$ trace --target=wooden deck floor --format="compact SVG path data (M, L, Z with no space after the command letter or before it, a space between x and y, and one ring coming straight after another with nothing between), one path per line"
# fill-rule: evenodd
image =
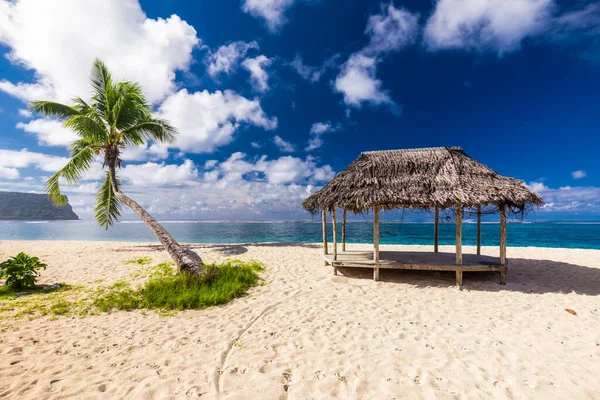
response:
M362 267L374 269L374 279L378 280L380 268L390 269L421 270L452 271L456 271L456 276L457 284L462 284L462 272L487 271L501 272L501 283L504 284L505 280L506 266L501 266L498 257L494 257L472 254L463 254L463 261L462 265L456 265L456 257L454 253L412 252L380 251L380 259L378 263L373 262L373 251L346 251L339 252L336 261L331 254L324 256L325 263L334 267L334 274L337 274L337 267Z

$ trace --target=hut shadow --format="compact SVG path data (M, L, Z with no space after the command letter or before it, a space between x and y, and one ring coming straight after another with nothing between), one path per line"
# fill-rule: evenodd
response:
M509 262L506 285L499 285L499 273L487 272L464 272L462 288L466 290L495 292L508 291L537 294L550 293L573 293L594 296L600 295L600 268L595 268L561 262L546 260L511 258ZM406 284L425 288L429 287L446 288L455 286L455 272L449 272L380 269L380 281L391 283ZM345 267L338 269L340 273L349 278L371 280L374 276L371 268L353 268Z

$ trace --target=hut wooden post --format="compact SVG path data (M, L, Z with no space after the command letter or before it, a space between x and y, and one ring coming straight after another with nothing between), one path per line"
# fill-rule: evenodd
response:
M332 218L332 222L333 242L333 260L337 262L337 229L336 212L335 207L331 212Z
M434 219L435 217L434 224L434 253L438 253L439 251L439 244L438 246L439 240L439 209L438 205L435 206Z
M501 215L500 224L500 264L502 268L501 272L501 276L500 283L502 284L506 284L506 226L507 222L506 217L506 206L502 205L500 208Z
M481 224L482 210L481 206L482 205L478 206L477 215L477 255L481 255Z
M462 252L462 204L457 202L456 207L456 265L461 266L463 261ZM456 270L456 284L460 286L462 283L462 277L463 273L462 270Z
M374 216L374 251L373 255L374 267L374 280L377 281L379 280L379 269L378 265L379 261L379 206L373 206Z
M456 205L456 265L462 265L462 214L463 214L462 210L462 206L459 202Z
M346 209L343 210L342 229L342 251L346 251L346 223L347 213Z
M324 251L324 255L328 255L328 251L327 224L327 217L326 210L322 210L322 231L323 241Z

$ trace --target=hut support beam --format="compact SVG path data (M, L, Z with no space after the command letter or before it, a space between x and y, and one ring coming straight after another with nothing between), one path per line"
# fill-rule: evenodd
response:
M379 281L379 268L377 264L379 261L379 206L373 206L374 216L374 248L373 259L375 264L374 269L374 274L373 278L375 281Z
M462 213L463 215L462 208L462 204L458 203L456 205L456 265L462 265L463 261L462 252Z
M327 227L327 215L325 210L323 210L322 213L322 231L323 241L324 255L328 255L328 248Z
M434 217L435 218L434 223L434 253L438 253L439 251L439 208L436 204L435 208Z
M477 255L481 255L481 226L482 210L481 205L479 205L477 211Z
M500 265L505 268L501 272L500 284L506 284L506 244L507 246L506 237L506 229L507 225L506 214L506 206L502 205L500 208L501 217L500 222Z
M329 254L328 252L328 248L327 227L327 214L326 210L322 210L322 225L323 247L323 251L325 256ZM336 274L338 269L334 267L334 274ZM325 266L329 265L327 261L324 262Z
M347 213L346 209L343 210L342 229L342 251L346 251L346 223Z
M336 212L335 207L331 212L332 218L332 222L333 242L333 261L337 261L338 252L337 251L337 227Z

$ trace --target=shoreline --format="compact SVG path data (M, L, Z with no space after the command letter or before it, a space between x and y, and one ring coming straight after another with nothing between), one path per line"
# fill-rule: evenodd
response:
M264 243L260 244L190 244L208 264L234 258L264 262L263 285L252 288L247 295L222 306L180 312L166 317L148 310L120 311L82 317L74 315L10 321L11 326L0 333L0 373L6 384L0 394L22 398L175 398L201 395L208 399L289 398L457 398L599 398L600 386L596 372L600 363L600 307L600 250L588 250L509 247L507 285L499 285L496 273L465 273L462 288L455 287L453 273L382 270L379 283L372 280L372 270L347 268L334 278L331 267L323 267L321 243L294 244ZM157 242L0 241L0 260L23 250L49 264L42 273L39 284L65 283L88 288L132 278L140 267L123 262L142 256L150 257L153 265L170 259ZM382 249L427 250L432 246L381 245ZM482 254L497 255L497 247L482 247ZM371 248L367 245L350 245L351 249ZM454 246L441 246L440 251L452 251ZM464 252L474 251L474 246L464 246Z
M0 238L0 243L5 242L41 243L48 242L59 243L63 242L68 243L86 243L127 244L150 245L160 245L160 241L135 241L95 239L4 239ZM322 247L322 242L307 241L305 242L294 241L288 242L271 241L257 242L193 242L181 241L178 243L188 246L223 246L227 245L236 246L284 245L292 247L296 245L317 245ZM529 249L552 250L567 250L596 251L600 254L600 249L595 248L575 247L555 247L533 246L514 246L509 245L506 249ZM429 248L433 251L433 244L403 244L385 243L380 240L380 246L395 247L418 247L425 250ZM369 242L356 242L348 240L346 245L357 245L362 249L373 245ZM440 248L449 248L448 252L454 252L454 244L445 244L440 241ZM463 240L463 252L470 249L474 251L475 245L466 244ZM494 249L498 249L498 245L482 245L481 248ZM330 249L333 242L328 242ZM341 249L341 242L337 244Z

